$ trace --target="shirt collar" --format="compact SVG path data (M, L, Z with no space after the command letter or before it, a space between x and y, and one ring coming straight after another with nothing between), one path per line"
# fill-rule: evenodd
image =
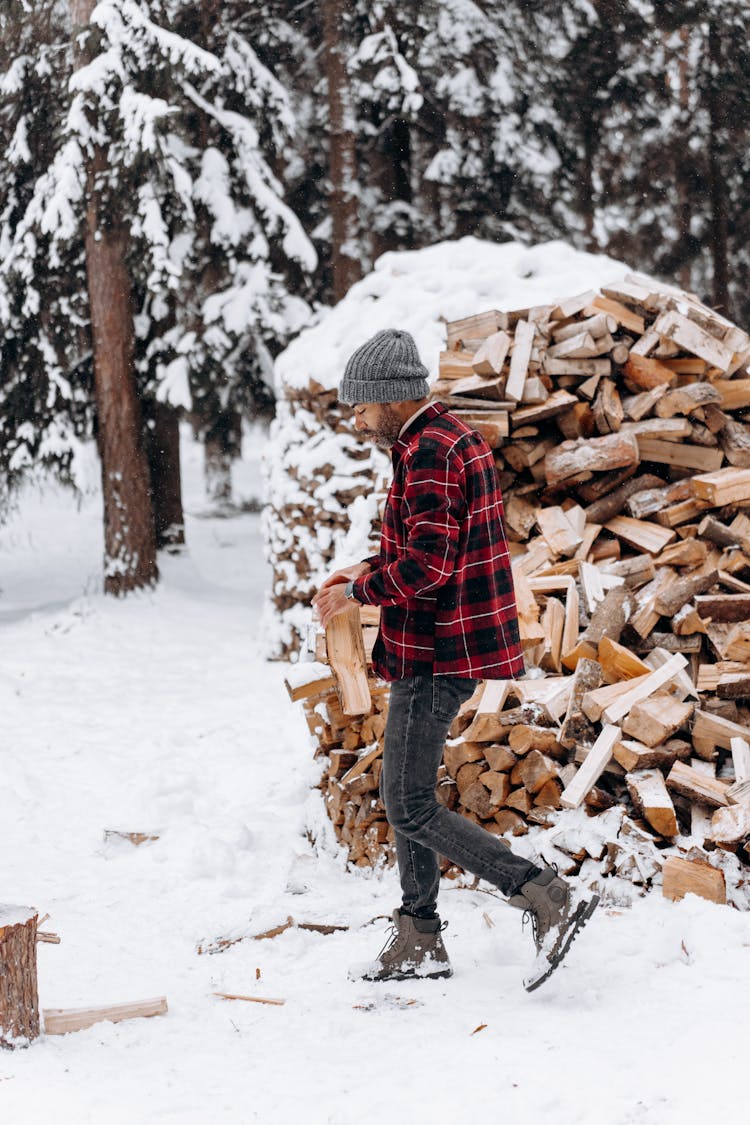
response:
M419 416L421 414L429 408L433 404L430 402L426 402L423 406L419 407L405 422L401 428L398 437L400 438L404 435L406 431Z
M398 461L403 453L408 447L410 439L423 428L429 421L448 411L446 406L442 402L431 401L418 409L406 422L402 428L396 441L391 450L394 464Z

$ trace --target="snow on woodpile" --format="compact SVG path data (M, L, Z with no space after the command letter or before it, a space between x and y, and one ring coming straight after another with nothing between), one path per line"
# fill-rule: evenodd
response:
M485 309L446 324L434 394L486 435L494 450L503 489L527 674L521 681L482 683L455 725L445 751L438 792L443 802L498 835L514 836L515 846L593 884L612 901L628 897L622 888L661 886L669 898L692 892L745 909L750 903L750 382L750 336L691 295L638 274L515 310ZM322 785L332 823L352 862L364 866L392 858L392 839L377 792L388 689L366 672L375 626L370 607L363 607L361 672L337 666L333 636L319 637L316 656L332 665L288 691L303 702L325 766Z
M266 501L263 536L275 576L266 620L269 651L275 655L295 654L310 618L310 598L332 566L365 556L377 542L380 509L390 474L390 460L384 452L363 444L353 433L350 408L338 406L336 389L350 353L382 328L397 327L412 333L433 378L437 378L439 353L445 346L445 324L486 308L512 308L524 303L532 305L622 278L628 268L610 258L580 253L561 241L530 247L514 242L498 245L469 237L416 251L384 254L374 269L313 327L302 332L276 361L278 405L265 460Z

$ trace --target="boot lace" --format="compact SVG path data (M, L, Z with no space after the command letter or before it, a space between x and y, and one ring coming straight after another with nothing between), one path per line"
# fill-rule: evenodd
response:
M533 939L536 945L539 941L539 927L538 918L536 914L530 907L523 911L522 920L522 931L529 923L531 926Z
M387 930L385 940L377 959L380 961L383 957L395 944L397 940L399 932L396 924L392 922Z

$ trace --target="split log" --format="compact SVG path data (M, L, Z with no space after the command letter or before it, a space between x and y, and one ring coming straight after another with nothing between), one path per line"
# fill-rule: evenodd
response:
M718 571L712 570L706 575L681 578L675 581L665 590L660 591L654 601L654 609L663 616L671 616L697 595L703 594L714 586L718 580Z
M631 497L642 492L655 489L663 489L664 483L662 479L652 474L643 474L631 478L608 495L590 505L586 510L586 516L589 523L604 524L622 512ZM631 515L638 514L631 511Z
M709 837L717 846L732 849L750 836L750 802L718 809L712 814Z
M626 775L626 781L631 798L636 809L646 820L656 832L665 837L674 837L679 833L674 806L667 790L662 773L657 769L648 769Z
M656 694L634 705L622 723L622 732L648 747L654 747L665 742L674 734L686 725L693 712L693 704L681 702L668 695Z
M622 585L611 589L595 609L589 624L573 650L562 655L562 662L567 668L574 670L579 660L585 657L590 660L596 660L600 643L606 638L617 642L630 616L630 594L626 587Z
M706 501L711 505L716 507L736 503L742 503L750 500L750 469L739 469L733 467L694 476L691 483L692 490L697 499Z
M510 368L506 386L506 395L510 400L520 401L522 397L535 333L535 326L521 319L516 325L514 346L510 361Z
M693 744L698 754L702 757L707 755L711 756L715 746L731 751L731 742L732 738L750 739L750 727L742 725L709 713L703 709L695 711L692 732Z
M679 387L669 391L660 398L655 407L655 412L658 417L665 418L671 418L676 414L687 415L707 404L721 402L721 396L719 392L710 382L697 382L683 387Z
M597 733L595 726L583 711L582 702L585 696L601 685L601 667L599 663L586 657L578 661L575 671L573 685L566 714L558 737L561 746L571 749L579 745L592 746L596 739Z
M606 529L639 551L656 555L660 553L668 543L675 539L675 532L671 530L657 526L652 523L623 516L617 516L605 524Z
M750 620L750 594L735 594L731 595L702 595L695 598L695 608L703 619L709 619L715 622L744 622Z
M475 353L472 366L476 373L482 375L500 375L512 341L510 336L507 332L500 330L487 337ZM717 393L717 401L719 397Z
M601 733L589 752L584 762L573 779L566 787L561 796L560 801L563 808L578 808L588 792L596 782L611 759L614 746L620 735L620 731L618 727L608 724L603 726Z
M168 1013L167 997L162 996L156 998L142 1001L125 1003L101 1007L70 1009L44 1009L43 1014L45 1035L60 1035L86 1029L97 1023L106 1021L115 1023L136 1018L147 1018Z
M523 756L531 750L536 750L554 757L559 757L561 748L557 733L554 729L526 724L519 724L510 729L508 740L509 747L516 755Z
M686 894L691 893L715 903L722 904L726 903L726 894L725 879L722 871L700 861L688 860L675 856L669 856L665 861L663 867L663 896L673 901L681 900Z
M36 953L38 912L32 908L7 905L1 905L0 910L0 1047L11 1049L28 1045L40 1035L37 981L37 958Z
M626 385L634 391L647 391L658 386L671 387L676 381L677 375L670 369L655 359L648 358L637 354L631 349L630 355L623 369Z
M731 738L731 751L735 774L736 782L741 783L750 781L750 740L739 738Z
M557 767L553 761L537 750L532 750L522 758L511 771L510 779L512 784L521 784L530 794L534 795L541 790L546 783L557 776Z
M342 709L345 715L360 715L368 712L372 704L367 676L367 668L359 609L356 605L333 617L326 628L326 643L329 662L336 678Z
M628 692L618 698L606 708L602 714L603 720L609 724L616 723L631 710L634 705L649 697L673 678L686 666L687 662L681 654L673 654L664 665L640 681L633 681L634 685Z
M661 746L649 747L631 739L620 739L615 745L613 752L614 759L629 773L640 770L657 768L662 769L670 769L677 760L686 760L690 758L692 748L690 743L676 739L670 741Z
M632 653L630 649L606 636L599 642L597 657L602 669L602 676L605 683L610 684L648 674L651 670L647 664Z
M731 626L727 633L726 640L722 650L723 658L730 661L750 662L750 621Z
M672 767L666 780L667 787L697 803L714 808L727 806L730 802L727 792L728 788L727 784L698 770L694 767L687 765L681 761L676 761Z
M603 437L575 442L564 442L556 448L547 453L545 460L545 471L547 483L551 485L569 481L586 479L586 474L598 471L604 472L617 468L636 466L640 458L637 439L632 435L625 433L614 433Z

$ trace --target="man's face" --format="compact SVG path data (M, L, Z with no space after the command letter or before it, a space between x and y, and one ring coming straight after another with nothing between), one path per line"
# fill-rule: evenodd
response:
M372 403L370 404L358 404L353 407L355 429L362 436L373 441L379 446L387 449L392 447L397 439L403 424L401 417L390 403Z

